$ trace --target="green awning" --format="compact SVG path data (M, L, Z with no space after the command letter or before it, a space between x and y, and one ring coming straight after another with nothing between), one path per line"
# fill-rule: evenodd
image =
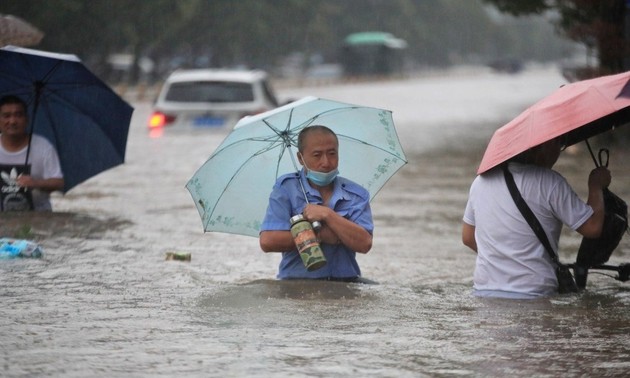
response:
M392 48L398 48L402 49L407 47L407 43L403 40L395 37L390 33L384 32L360 32L358 33L354 33L347 36L343 42L347 45L383 45Z

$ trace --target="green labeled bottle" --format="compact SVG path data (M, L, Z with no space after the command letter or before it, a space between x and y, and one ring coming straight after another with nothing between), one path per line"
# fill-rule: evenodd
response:
M299 253L305 266L308 271L313 271L325 266L327 262L323 252L320 246L319 241L313 228L310 222L303 217L303 215L299 214L290 218L291 226L291 233L293 237Z

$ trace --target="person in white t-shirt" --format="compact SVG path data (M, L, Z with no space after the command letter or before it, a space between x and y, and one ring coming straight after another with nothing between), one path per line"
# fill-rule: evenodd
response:
M8 95L0 98L0 211L22 210L51 211L50 192L62 190L65 185L58 155L53 145L44 138L38 135L30 135L27 131L28 121L26 103L17 96Z
M478 254L473 278L475 295L485 297L524 298L536 298L556 294L558 285L555 273L555 267L549 255L517 207L510 193L501 167L496 167L476 177L472 184L463 218L462 242ZM590 172L588 183L589 192L586 204L577 196L564 177L551 169L556 162L563 148L561 139L557 138L522 153L506 163L524 200L538 219L546 233L552 247L557 250L562 226L566 225L586 237L597 238L602 230L604 215L603 189L611 183L611 175L607 168L599 167Z

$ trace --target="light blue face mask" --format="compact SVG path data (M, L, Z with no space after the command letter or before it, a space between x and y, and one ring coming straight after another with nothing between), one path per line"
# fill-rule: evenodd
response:
M318 186L326 186L332 183L339 173L338 169L335 169L329 172L321 172L312 170L304 163L303 163L307 170L306 178L310 180L314 184Z
M326 173L312 170L308 169L306 176L311 182L318 186L326 186L333 182L333 180L337 177L338 173L338 168Z

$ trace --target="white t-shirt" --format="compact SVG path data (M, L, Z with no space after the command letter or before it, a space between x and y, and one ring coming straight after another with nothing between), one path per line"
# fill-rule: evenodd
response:
M474 289L480 290L510 292L544 296L557 292L557 280L555 274L555 267L549 255L517 207L511 196L501 169L494 169L476 178L471 187L468 201L463 219L465 223L475 226L475 237L478 252L474 277ZM509 169L523 198L536 216L547 234L551 246L557 251L561 231L563 223L575 231L593 214L593 210L577 196L568 183L560 174L552 170L530 165L510 163Z
M41 136L32 134L29 161L31 176L35 179L62 178L63 174L61 168L59 157L54 147L48 140ZM28 146L21 150L16 152L7 152L0 143L0 164L7 165L24 165ZM49 193L35 189L32 191L34 210L43 211L52 209Z

